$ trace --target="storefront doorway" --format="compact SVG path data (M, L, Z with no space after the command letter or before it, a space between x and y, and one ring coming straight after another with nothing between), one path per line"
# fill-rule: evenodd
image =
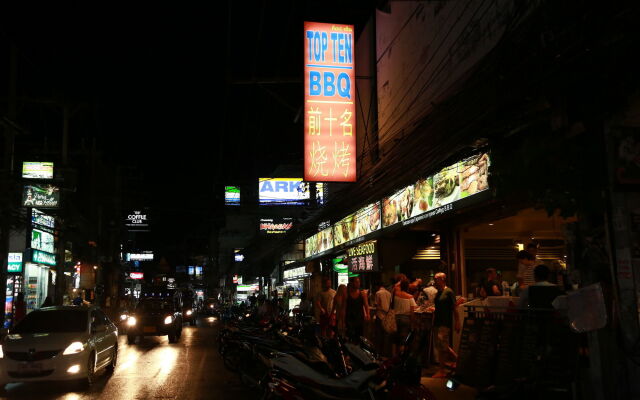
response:
M477 290L484 277L487 268L495 268L498 272L501 280L505 281L512 286L516 281L518 263L516 259L517 252L526 249L529 244L533 243L538 245L537 259L539 263L543 263L551 269L553 277L567 273L567 249L566 232L567 224L575 222L575 218L565 219L559 216L549 216L545 210L537 210L531 208L523 210L512 216L465 227L460 230L463 274L462 291L470 300L477 295Z

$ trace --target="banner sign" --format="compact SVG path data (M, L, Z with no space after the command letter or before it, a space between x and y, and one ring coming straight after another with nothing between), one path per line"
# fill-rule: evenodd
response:
M136 280L140 280L144 279L144 273L142 272L130 272L129 277L131 279Z
M328 250L332 249L334 246L333 232L333 228L330 227L320 232L305 240L305 257L310 257Z
M33 207L31 218L32 224L35 225L52 229L56 228L55 227L55 218L40 211L34 208Z
M337 246L359 238L377 230L381 229L381 218L380 203L376 202L371 204L344 218L338 222L333 226L334 232L334 244Z
M259 203L262 205L302 205L307 204L310 198L309 185L300 178L259 178Z
M292 268L294 269L285 270L283 273L283 279L285 280L290 279L294 279L310 275L310 274L306 272L306 267L302 266L303 267Z
M23 255L24 254L20 253L15 252L17 253L8 253L8 265L7 272L10 273L21 273L23 269Z
M293 225L293 218L261 218L259 228L260 233L267 236L285 234Z
M22 174L22 178L29 179L53 179L53 170L54 162L23 162Z
M43 231L38 229L32 229L31 234L31 248L34 249L39 250L50 253L55 253L55 240L53 235L48 232Z
M225 205L240 205L240 188L235 186L225 186Z
M419 180L414 184L406 187L383 199L382 214L382 222L384 228L425 214L438 215L432 211L438 209L450 209L449 204L488 189L488 169L490 162L488 153L482 153L447 167L433 175Z
M353 273L378 271L378 262L377 241L374 240L363 243L351 248L347 249L347 262L349 267L349 271Z
M54 254L33 249L32 252L32 262L42 264L53 266L57 265L56 264L56 255Z
M59 207L60 199L60 191L58 187L51 185L30 184L24 186L22 201L22 205L26 207L51 208L55 208Z
M305 180L327 182L356 182L356 130L355 93L356 89L354 55L354 25L308 22L304 22L304 85L305 91L304 108L305 112L304 119Z
M150 252L136 253L127 253L126 256L126 261L152 261L154 257L154 256L153 252L148 251Z

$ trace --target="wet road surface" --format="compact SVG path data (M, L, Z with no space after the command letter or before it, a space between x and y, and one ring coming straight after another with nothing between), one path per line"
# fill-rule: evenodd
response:
M240 400L257 398L255 394L244 388L239 378L234 374L226 370L217 351L216 338L219 322L209 318L201 318L197 327L184 326L182 336L177 344L169 344L166 336L143 338L133 345L128 345L124 335L119 336L119 358L115 373L111 376L101 371L96 382L89 389L82 389L80 385L68 382L13 384L7 385L4 391L0 392L0 399L60 399L69 400L92 399L118 400L165 399L227 399Z

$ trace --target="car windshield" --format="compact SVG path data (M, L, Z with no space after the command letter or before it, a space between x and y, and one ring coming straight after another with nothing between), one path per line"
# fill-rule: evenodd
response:
M137 309L142 311L149 312L154 312L171 310L171 305L169 302L162 300L144 300L139 303Z
M48 310L46 311L34 311L26 315L24 319L19 323L16 326L11 332L17 334L44 333L71 332L82 332L86 330L88 326L88 313L84 310Z

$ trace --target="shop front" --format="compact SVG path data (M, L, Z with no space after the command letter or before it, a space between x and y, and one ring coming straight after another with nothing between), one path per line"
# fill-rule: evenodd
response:
M39 308L43 304L49 293L48 292L50 280L50 267L51 266L39 263L29 262L25 264L24 282L25 294L25 299L27 312L33 311Z
M283 290L282 297L287 302L286 307L291 310L300 304L302 293L310 293L310 279L311 274L307 272L306 266L295 264L299 266L289 268L284 270L282 279L283 285Z

